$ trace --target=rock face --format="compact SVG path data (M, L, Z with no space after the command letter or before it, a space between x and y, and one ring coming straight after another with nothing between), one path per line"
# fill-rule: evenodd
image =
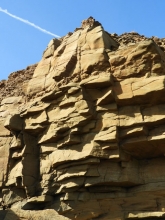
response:
M33 76L25 71L19 75L25 77L26 81L20 80L19 89L16 84L10 89L11 82L1 82L0 131L0 198L1 204L0 219L8 220L27 219L59 220L67 219L88 220L92 219L111 220L154 219L165 219L165 91L165 55L163 51L164 39L159 39L159 43L154 39L149 39L136 33L125 34L120 36L107 33L99 22L90 17L82 22L82 27L60 39L52 39L43 54L43 58L36 67L29 67ZM21 78L17 76L16 81Z

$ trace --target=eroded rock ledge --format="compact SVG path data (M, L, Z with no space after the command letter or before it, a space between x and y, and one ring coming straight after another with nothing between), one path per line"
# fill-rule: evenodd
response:
M52 39L45 51L42 59L37 66L28 67L26 71L9 76L12 80L0 82L1 94L0 119L0 200L1 204L0 219L8 220L25 219L41 219L45 220L70 219L84 220L97 219L105 220L160 219L165 218L165 95L165 66L164 39L149 39L136 33L130 33L119 36L106 32L100 23L91 18L82 21L82 26L71 33L60 39ZM12 82L15 77L15 82L24 75L25 79L19 81L19 86Z

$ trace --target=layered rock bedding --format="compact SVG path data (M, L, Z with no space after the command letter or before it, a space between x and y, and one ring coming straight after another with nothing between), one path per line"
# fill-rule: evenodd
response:
M160 39L156 37L148 38L133 32L120 35L107 33L99 22L91 17L82 22L81 27L59 39L52 39L43 54L42 60L37 64L30 66L25 70L19 71L10 75L8 79L0 82L0 171L0 220L15 220L20 219L39 220L90 220L94 219L107 220L165 219L165 70L165 39Z

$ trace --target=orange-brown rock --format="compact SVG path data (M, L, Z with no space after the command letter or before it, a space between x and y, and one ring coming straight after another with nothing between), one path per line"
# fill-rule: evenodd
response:
M26 82L20 82L19 92L15 92L16 86L11 90L7 89L11 83L1 82L0 131L0 199L1 204L0 219L8 220L27 219L60 220L64 219L87 220L93 219L110 220L157 219L165 219L165 131L165 54L163 49L164 39L153 38L149 39L136 33L124 34L120 36L106 32L100 23L91 17L82 22L82 27L60 39L51 40L36 68L28 67L34 72L32 77L26 78Z

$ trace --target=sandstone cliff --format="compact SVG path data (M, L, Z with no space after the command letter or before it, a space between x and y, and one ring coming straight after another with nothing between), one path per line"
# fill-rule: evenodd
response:
M82 27L60 39L52 39L43 54L42 60L36 65L32 66L21 72L13 73L8 80L0 83L1 92L0 119L0 200L1 204L0 219L9 220L25 219L62 220L67 219L88 220L95 219L106 220L165 219L165 91L165 39L151 38L150 39L133 32L119 36L105 31L101 24L91 17L82 22Z

